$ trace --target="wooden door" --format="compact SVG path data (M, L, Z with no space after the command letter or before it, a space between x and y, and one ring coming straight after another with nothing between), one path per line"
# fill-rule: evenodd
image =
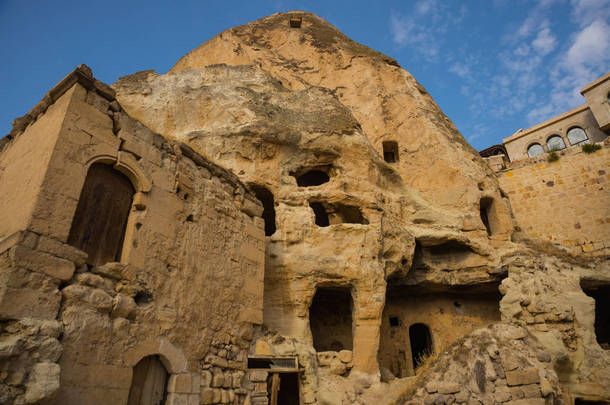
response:
M122 247L127 220L131 207L134 190L132 184L125 176L108 165L98 163L91 166L88 172L79 200L68 239L69 244L89 254L87 263L91 265L100 265L108 262L119 261Z
M167 379L168 375L165 368L157 356L149 356L142 359L134 368L132 382L129 395L128 405L161 405L165 404Z

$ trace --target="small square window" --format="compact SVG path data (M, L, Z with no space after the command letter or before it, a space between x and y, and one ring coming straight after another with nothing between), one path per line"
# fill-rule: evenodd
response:
M292 17L294 18L290 18L290 27L293 28L301 28L302 20L302 18L298 17L300 18Z
M398 147L397 142L393 141L385 141L382 143L383 149L383 154L384 160L388 163L394 163L398 161L399 160Z
M390 316L389 318L390 326L394 327L399 326L399 318L396 316Z

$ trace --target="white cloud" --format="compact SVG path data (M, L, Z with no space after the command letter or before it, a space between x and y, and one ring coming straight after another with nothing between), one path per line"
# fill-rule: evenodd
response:
M408 37L409 31L408 33L407 25L405 21L400 21L402 20L400 16L394 13L392 13L390 17L390 29L392 36L393 41L399 46L403 46L407 43Z
M469 67L459 62L455 62L449 69L449 71L454 73L463 78L465 78L469 75L470 71Z
M453 6L452 4L435 0L420 0L403 14L393 11L390 15L390 30L393 42L400 47L408 46L429 61L436 61L445 38L444 37L450 27L461 24L468 12L466 6Z
M607 20L610 16L610 0L572 0L571 3L573 8L572 13L578 23L582 26L587 25L598 19L603 19Z
M567 56L566 63L568 68L572 70L579 70L583 69L588 65L594 65L606 62L610 57L610 26L604 21L600 19L594 21L577 34L574 42L567 52Z
M437 7L436 2L436 0L419 0L416 5L415 8L418 14L423 15L427 14L429 12L433 9Z
M417 24L415 20L411 17L405 17L397 13L392 13L390 17L390 29L394 43L399 46L409 46L430 61L435 59L440 50L439 42L433 31L427 30L427 27L421 24Z
M537 36L532 43L533 48L543 55L547 55L555 49L557 43L556 39L553 35L548 27L547 28L543 28L539 31Z

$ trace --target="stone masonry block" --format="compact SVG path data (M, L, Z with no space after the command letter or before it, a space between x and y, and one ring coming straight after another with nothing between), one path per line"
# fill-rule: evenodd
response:
M29 270L42 272L60 280L65 281L70 280L75 270L75 264L68 260L59 258L47 253L38 251L22 246L16 246L10 250L11 261L14 266L27 268Z
M514 386L531 384L540 382L540 379L537 368L526 368L528 369L521 370L507 371L506 374L507 384L510 386Z
M188 405L189 394L177 393L169 393L166 400L166 404L169 405Z
M266 382L268 374L266 371L257 370L255 371L250 371L249 375L250 381L255 382Z
M191 393L191 386L192 380L190 374L178 374L170 376L168 383L168 392L173 393Z
M39 250L74 262L77 267L85 263L88 254L74 247L61 242L55 239L44 236L40 236L37 248Z
M456 383L448 383L444 382L439 384L438 388L438 392L442 394L451 394L456 393L460 391L460 385Z

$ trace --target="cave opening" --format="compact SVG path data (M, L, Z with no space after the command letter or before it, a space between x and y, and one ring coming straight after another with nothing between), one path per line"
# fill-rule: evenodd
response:
M330 181L330 178L327 172L321 170L313 169L315 170L310 170L302 174L296 176L297 185L300 187L306 187L317 186L321 185Z
M414 279L393 279L388 282L380 332L380 342L378 352L378 363L386 375L390 374L398 378L403 378L415 375L416 369L421 363L423 354L442 351L460 337L465 335L477 328L483 327L500 320L499 302L502 297L498 290L499 281L473 286L424 285ZM413 282L417 284L402 284Z
M270 236L274 234L276 230L276 216L274 202L274 197L271 191L266 188L262 186L256 185L251 185L250 188L253 193L254 193L256 198L261 202L263 206L263 210L262 217L264 221L265 227L265 236Z
M326 227L330 225L329 216L323 203L319 202L309 202L310 206L314 213L315 217L315 224L320 227Z
M599 345L605 350L610 350L610 285L605 285L601 286L596 286L589 288L583 288L583 290L587 295L595 300L595 321L594 325L596 338Z
M354 206L341 204L337 204L334 208L336 218L336 222L331 220L331 222L344 223L367 224L369 223L362 213L361 208Z
M351 289L346 287L318 287L309 310L309 319L313 342L314 349L318 352L329 351L352 350L353 346L352 317L353 303L351 293Z

